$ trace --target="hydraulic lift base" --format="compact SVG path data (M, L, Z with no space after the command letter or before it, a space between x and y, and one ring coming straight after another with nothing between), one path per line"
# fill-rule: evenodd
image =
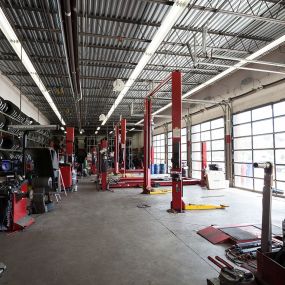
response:
M224 209L229 206L224 205L220 205L204 204L187 204L189 205L185 205L185 209L183 210L211 210L220 209Z
M165 194L170 193L173 191L171 190L159 190L155 191L150 191L149 195L150 193L150 195L154 195Z

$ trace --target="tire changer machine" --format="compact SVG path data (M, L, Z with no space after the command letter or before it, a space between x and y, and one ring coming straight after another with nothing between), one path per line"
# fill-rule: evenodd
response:
M51 197L52 192L56 192L58 188L59 162L57 154L54 149L50 148L37 147L33 148L28 148L27 145L28 133L33 131L48 130L59 130L59 125L10 125L8 129L15 129L23 132L22 175L16 178L22 180L20 185L26 185L27 192L31 201L31 209L32 213L44 213L52 209L53 209L53 203ZM27 164L27 157L31 158L30 168ZM32 186L28 192L28 183ZM25 207L27 206L27 202L25 202ZM28 167L31 170L27 171Z

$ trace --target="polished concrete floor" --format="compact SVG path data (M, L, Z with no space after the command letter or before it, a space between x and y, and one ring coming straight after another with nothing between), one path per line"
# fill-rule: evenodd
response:
M152 196L139 195L141 189L119 189L114 192L97 192L89 177L80 181L79 191L68 195L57 205L54 211L37 217L34 225L24 231L9 234L5 233L0 233L0 260L6 264L8 269L0 280L0 284L19 285L27 284L32 285L76 284L93 285L109 284L164 285L176 284L199 285L206 284L206 277L217 277L218 269L206 259L208 255L224 255L224 246L211 244L195 233L199 229L212 224L223 225L238 223L261 223L261 195L236 189L212 191L202 190L199 186L185 187L184 195L187 202L198 203L221 203L231 205L225 210L203 211L196 211L179 214L171 214L166 211L169 207L171 194ZM285 215L285 199L273 198L273 224L280 225ZM145 203L152 207L143 209L136 206Z

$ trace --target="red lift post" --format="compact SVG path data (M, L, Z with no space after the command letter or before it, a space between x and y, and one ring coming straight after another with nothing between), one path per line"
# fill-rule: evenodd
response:
M121 122L121 144L122 160L122 164L120 166L120 171L125 177L126 171L126 119L122 119Z
M181 131L182 109L182 92L181 71L174 71L167 77L149 93L145 99L144 127L144 169L143 194L149 194L151 190L152 184L155 185L159 184L160 186L170 186L173 185L173 180L170 185L169 185L169 181L159 181L151 180L151 172L150 170L153 159L152 134L152 114L151 116L152 108L152 99L159 89L161 88L171 80L172 80L172 102L173 100L172 112L175 121L180 122L176 124L180 129L180 139L179 150L181 147ZM185 179L184 184L189 185L199 184L201 182L199 180L191 179ZM177 169L172 171L181 171L181 150L180 149L179 155L179 163ZM179 140L177 136L175 141ZM173 202L176 203L176 201Z
M107 151L108 145L108 141L103 139L99 145L99 155L100 159L99 160L100 166L101 184L101 189L104 191L108 190L107 189L107 182L108 170Z
M182 110L182 77L180 71L173 71L172 74L172 168L171 172L172 180L172 194L171 209L180 212L185 209L185 204L182 198L183 196L183 183L182 179L181 156L181 132Z
M206 142L202 142L201 145L201 184L200 182L201 187L205 187L206 185L205 177L206 177L207 160L207 153Z
M118 123L115 127L115 140L114 145L115 143L114 156L114 174L118 174L119 172L119 128Z
M151 116L152 108L152 98L158 90L164 86L165 84L171 80L171 76L169 75L168 77L159 84L149 93L145 99L144 104L145 104L144 121L144 173L143 194L149 194L151 190L151 164L153 160L152 135L152 114Z
M65 163L62 165L60 165L60 169L62 177L62 178L65 188L70 189L72 188L72 179L73 159L73 155L74 135L74 128L72 127L66 127L66 152Z
M126 173L126 119L121 119L120 123L116 124L115 129L115 136L114 147L115 145L114 154L114 174L117 174L122 173L124 177ZM122 158L122 162L120 164L120 158Z
M149 97L145 98L145 102L144 123L144 174L143 189L143 193L145 194L149 194L151 190L151 127L152 115L151 117L152 105L151 99L152 98Z

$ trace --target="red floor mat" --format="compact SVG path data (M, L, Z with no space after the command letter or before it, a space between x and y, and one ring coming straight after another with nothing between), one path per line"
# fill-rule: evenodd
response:
M214 244L223 243L230 240L230 236L224 233L218 229L212 226L209 226L209 227L202 229L197 232L199 235L203 237L209 241Z

